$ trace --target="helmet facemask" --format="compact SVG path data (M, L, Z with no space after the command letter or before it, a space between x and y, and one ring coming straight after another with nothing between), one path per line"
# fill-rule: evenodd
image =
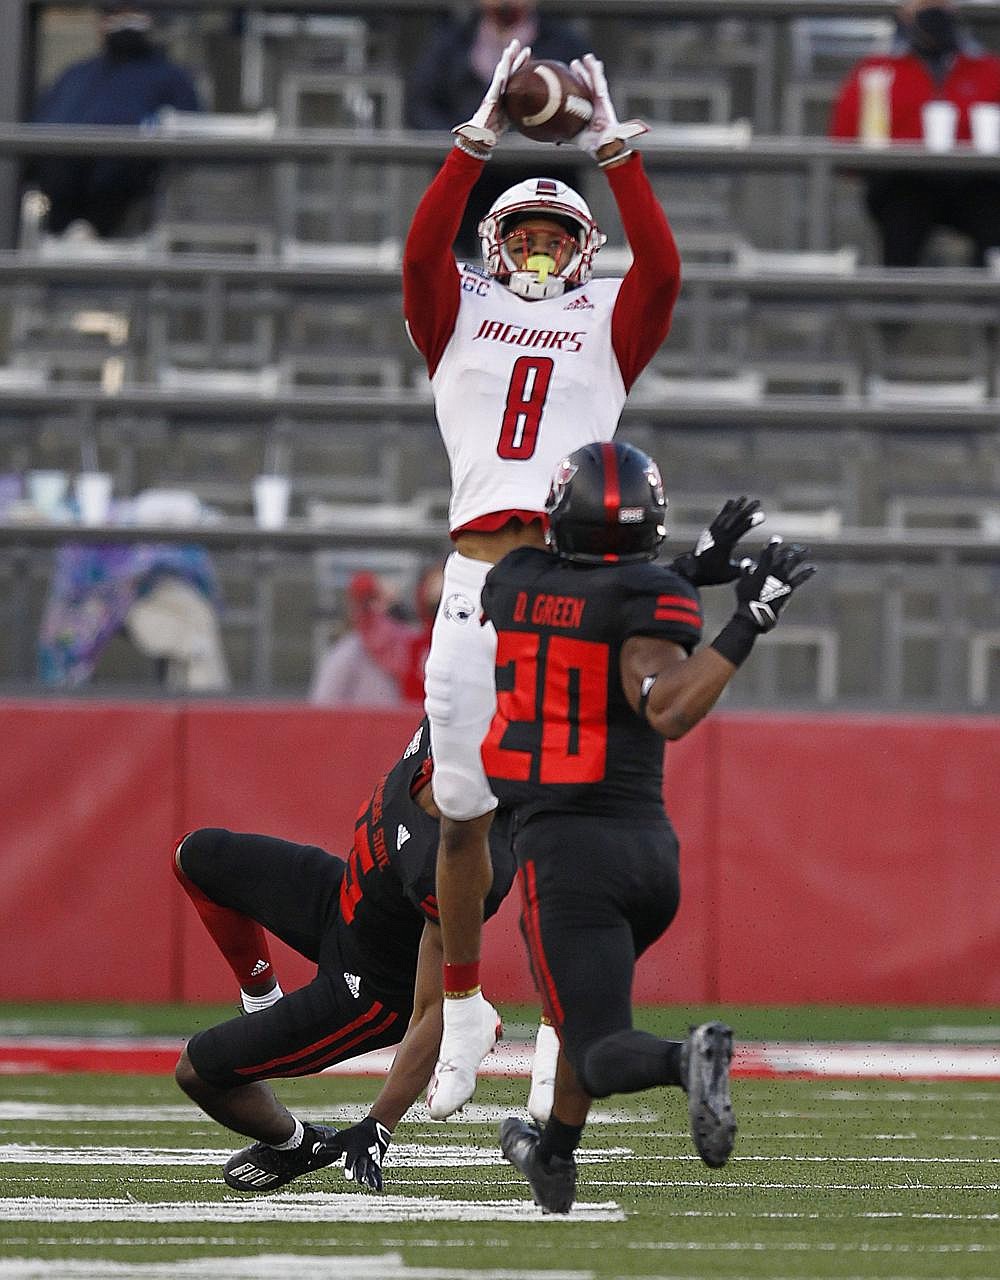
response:
M579 238L569 229L559 229L554 219L540 215L538 220L550 224L551 233L533 229L531 224L536 222L535 215L522 215L508 231L510 220L501 228L500 257L508 271L507 286L520 295L530 299L557 296L564 291L568 278L581 256Z

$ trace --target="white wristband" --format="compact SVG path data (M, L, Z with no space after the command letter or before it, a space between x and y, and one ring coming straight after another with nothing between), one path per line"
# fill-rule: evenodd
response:
M628 148L604 160L596 160L598 167L602 169L613 167L634 154L632 148Z
M461 135L455 135L454 146L473 158L485 161L489 159L491 155L491 149L484 151L474 149L472 145L466 142Z

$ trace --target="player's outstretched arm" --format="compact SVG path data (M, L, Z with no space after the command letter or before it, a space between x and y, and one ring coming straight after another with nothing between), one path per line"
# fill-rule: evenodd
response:
M409 336L417 349L424 357L432 377L453 330L459 308L460 282L452 249L472 189L499 138L509 124L500 99L510 76L531 54L515 40L510 42L499 59L490 85L479 108L469 120L454 126L455 145L416 208L405 243L403 259L403 310Z
M573 71L589 85L595 108L590 123L574 141L606 172L633 259L620 288L612 317L612 343L625 386L628 391L666 337L680 288L681 266L677 245L663 209L646 176L640 158L631 151L630 141L648 131L648 126L640 120L619 121L609 91L602 63L591 53L571 63Z
M612 166L622 161L629 152L628 141L648 131L649 126L640 120L619 121L611 99L602 62L591 52L571 63L572 70L589 88L593 103L593 114L587 125L574 140L579 147L593 156L600 167Z
M767 545L755 567L736 582L737 605L733 616L710 645L686 659L681 647L663 638L631 636L622 648L621 669L623 687L632 708L667 740L678 740L707 715L752 648L758 636L772 629L792 594L815 573L815 566L805 563L809 549L795 544L784 544L777 537Z
M370 1190L382 1190L381 1163L391 1140L392 1132L404 1114L424 1094L436 1061L442 1032L442 974L443 954L439 927L427 921L424 926L418 957L413 1010L406 1033L400 1044L385 1082L365 1119L357 1125L338 1132L333 1144L345 1158L345 1176Z
M502 104L502 98L510 76L530 58L531 47L522 47L519 41L514 39L506 46L495 68L491 82L479 107L470 119L455 126L452 131L455 136L455 145L460 149L480 158L487 158L510 123Z

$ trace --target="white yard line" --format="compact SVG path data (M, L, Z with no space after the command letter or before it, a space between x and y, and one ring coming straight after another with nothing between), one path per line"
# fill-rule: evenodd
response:
M70 1146L35 1143L0 1143L0 1164L125 1165L135 1167L214 1167L225 1162L232 1153L232 1149L176 1147L134 1147L85 1144ZM1000 1165L1000 1156L925 1156L862 1154L854 1155L779 1154L736 1154L729 1161L729 1169L742 1164L921 1165L958 1166ZM393 1146L385 1167L397 1169L472 1168L506 1164L497 1148L457 1144L398 1143ZM579 1164L597 1165L632 1155L632 1148L619 1146L585 1150L576 1153ZM699 1157L693 1152L649 1153L642 1156L644 1163L677 1164L699 1164Z
M12 1143L0 1145L0 1164L128 1165L136 1168L172 1166L187 1167L216 1167L226 1162L233 1153L233 1149L179 1148L138 1148L107 1146L79 1146L67 1147ZM391 1165L400 1168L471 1168L505 1163L498 1149L453 1146L420 1147L415 1144L399 1144L392 1148Z
M151 1104L147 1106L128 1106L10 1101L0 1101L0 1121L44 1122L65 1125L66 1121L113 1123L181 1123L189 1127L194 1124L219 1127L192 1104ZM587 1126L652 1123L657 1113L645 1108L636 1109L597 1107L588 1116ZM303 1119L346 1125L357 1123L369 1113L369 1104L336 1104L316 1112L304 1107L300 1113ZM513 1106L503 1107L472 1102L466 1105L453 1119L454 1123L496 1125L518 1108ZM445 1134L452 1123L432 1121L425 1104L420 1103L409 1110L403 1118L406 1123L425 1123Z
M521 1222L624 1221L626 1214L615 1202L577 1203L569 1215L544 1215L530 1200L470 1201L387 1195L378 1197L347 1193L315 1193L301 1196L282 1194L256 1199L235 1199L219 1202L162 1202L142 1203L124 1198L9 1197L0 1201L0 1221L78 1222L205 1223L301 1222L384 1223L417 1222Z
M51 1280L55 1274L76 1280L238 1280L273 1280L274 1276L289 1276L301 1280L328 1280L333 1273L341 1280L540 1280L592 1280L593 1273L588 1271L491 1270L407 1266L398 1253L364 1257L337 1255L312 1256L283 1254L252 1257L188 1260L148 1263L117 1262L108 1259L44 1261L21 1259L0 1260L0 1276L7 1280Z

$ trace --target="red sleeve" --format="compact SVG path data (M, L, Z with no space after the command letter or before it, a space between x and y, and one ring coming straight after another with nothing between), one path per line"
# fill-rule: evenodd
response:
M401 684L407 676L410 663L410 648L415 639L423 637L423 628L414 623L410 623L387 614L372 611L361 615L356 622L355 629L361 637L366 652L370 659Z
M633 261L621 285L612 317L612 343L626 389L630 388L667 336L675 303L680 289L680 259L674 238L663 209L652 189L637 152L626 161L605 171L618 208L625 235L633 253Z
M411 339L424 358L432 377L453 330L459 306L460 280L452 248L471 190L482 171L484 162L453 147L417 206L405 244L403 260L403 304L404 316Z

